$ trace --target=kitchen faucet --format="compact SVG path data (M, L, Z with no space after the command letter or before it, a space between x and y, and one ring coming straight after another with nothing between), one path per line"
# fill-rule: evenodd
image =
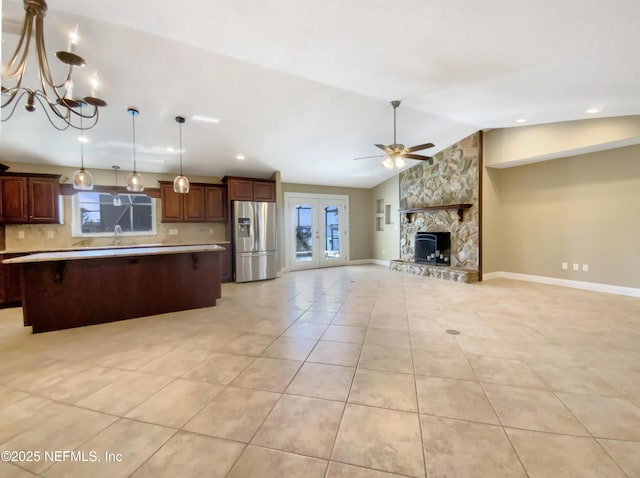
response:
M123 234L121 233L123 232L120 225L118 224L116 224L114 228L114 246L118 246L120 242L119 238L119 234Z

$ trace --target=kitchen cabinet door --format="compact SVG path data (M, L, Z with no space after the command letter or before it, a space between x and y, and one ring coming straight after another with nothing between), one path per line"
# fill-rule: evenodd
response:
M230 244L222 245L227 250L219 252L220 258L220 270L221 282L227 283L233 281L232 272L232 256L230 250Z
M190 188L189 193L182 195L184 203L183 210L183 219L187 222L205 222L205 217L204 187L191 185Z
M59 205L58 205L60 190L59 180L56 178L46 178L28 177L28 194L29 216L29 221L33 223L59 223Z
M182 194L174 193L172 184L161 184L160 187L162 218L162 222L183 222L183 207Z
M227 183L228 187L229 200L252 201L254 200L253 181L249 179L230 178Z
M227 206L224 187L220 186L207 186L205 189L205 220L208 222L225 222L227 217Z
M21 283L21 266L19 265L0 264L0 305L10 304L15 305L21 301L21 294L22 290ZM23 254L8 254L4 255L0 255L0 260L8 259L25 255Z
M253 191L254 201L276 202L275 183L271 182L261 181L254 181L253 186Z
M2 211L2 221L6 223L25 223L29 222L28 200L28 182L26 177L19 177L11 176L0 178Z

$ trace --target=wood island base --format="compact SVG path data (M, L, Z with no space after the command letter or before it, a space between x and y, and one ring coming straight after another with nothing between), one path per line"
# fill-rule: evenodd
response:
M177 253L141 254L139 249L133 255L85 258L78 260L35 261L22 263L23 313L25 326L32 326L35 333L64 329L216 305L216 300L221 297L220 264L220 251L216 250Z

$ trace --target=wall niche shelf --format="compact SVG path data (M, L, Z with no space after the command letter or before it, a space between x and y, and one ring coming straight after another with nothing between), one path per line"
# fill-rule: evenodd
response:
M456 204L433 206L424 206L399 210L400 213L405 215L409 223L412 223L414 214L420 212L427 212L441 210L457 210L458 217L460 222L464 221L463 220L463 214L464 210L472 207L472 204L466 203L461 204Z

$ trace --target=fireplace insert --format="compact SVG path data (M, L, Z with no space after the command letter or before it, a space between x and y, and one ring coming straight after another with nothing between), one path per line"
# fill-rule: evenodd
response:
M415 262L436 265L450 266L450 232L417 232L415 238Z

